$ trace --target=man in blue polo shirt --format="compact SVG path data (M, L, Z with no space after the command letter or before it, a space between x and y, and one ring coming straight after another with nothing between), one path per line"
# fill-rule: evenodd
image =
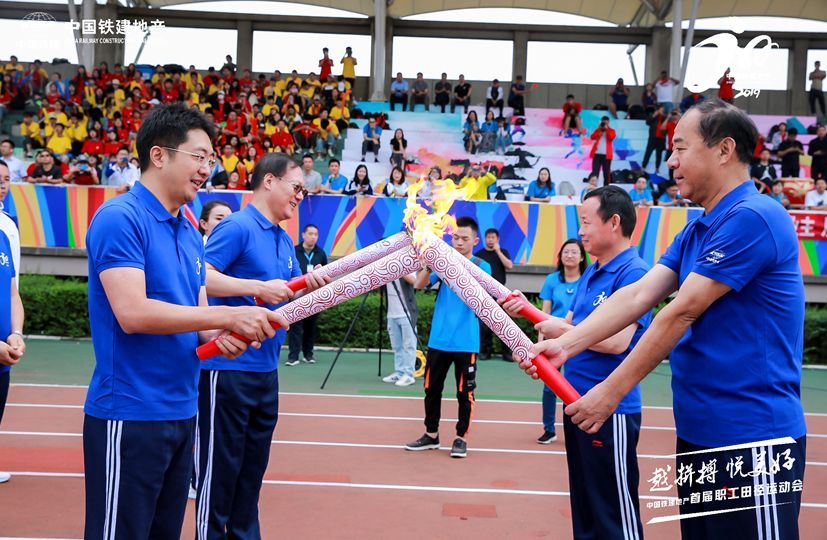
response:
M329 173L322 178L322 185L321 189L323 193L336 194L342 194L348 183L348 179L344 175L340 174L340 161L334 157L329 160Z
M440 284L432 320L424 382L425 390L425 423L426 433L416 441L406 444L406 450L415 451L439 448L439 426L443 388L449 370L453 364L457 388L458 418L456 426L456 437L451 448L451 457L462 458L467 457L467 444L466 437L469 430L473 411L476 368L476 359L480 346L480 335L479 322L474 312L446 284ZM461 217L456 220L457 227L452 236L452 246L463 256L470 259L487 273L491 275L491 266L485 261L473 256L473 249L479 240L477 223L470 217ZM415 288L433 287L440 282L439 276L426 268L420 272L415 283Z
M700 490L689 481L676 482L681 500L683 538L798 538L798 522L804 471L806 429L800 395L803 340L804 292L798 259L798 241L789 215L774 201L757 193L748 171L758 132L744 111L718 100L709 100L690 109L676 127L669 166L682 193L705 208L704 214L686 225L657 264L644 278L614 295L594 315L558 339L536 345L558 364L612 334L677 290L677 296L663 308L627 359L607 378L565 411L582 430L595 432L632 388L669 354L677 435L677 471L697 473L704 464L707 472L701 491L723 490L724 497L696 502L692 495ZM712 459L718 474L708 476Z
M595 433L587 433L578 429L567 415L563 420L569 477L573 538L613 538L636 539L643 537L639 508L638 489L639 474L636 450L641 424L641 396L639 387L635 386L620 402L608 421ZM630 243L636 223L636 212L634 204L626 191L616 186L607 186L588 192L580 208L580 233L585 249L596 262L587 267L580 279L569 311L565 319L554 317L535 326L546 337L557 338L570 332L621 289L641 279L650 268ZM647 311L613 335L570 358L565 367L565 376L581 395L600 383L620 365L635 346L651 322L651 312ZM514 302L503 305L513 317L520 307Z
M155 108L142 123L136 142L142 175L131 191L104 203L94 216L87 235L89 267L89 312L96 362L86 401L83 433L86 498L85 538L179 538L186 505L189 479L192 471L199 365L195 350L199 343L219 335L218 346L226 358L237 357L247 346L219 328L225 328L253 340L252 347L275 335L271 322L285 326L287 322L264 307L208 307L205 287L204 246L197 229L179 212L182 205L194 199L215 162L211 141L214 127L201 113L177 104Z
M259 492L268 462L272 437L278 417L278 357L286 332L280 328L274 338L264 341L259 349L250 349L235 360L219 357L203 362L199 390L199 421L197 442L198 464L197 536L198 540L232 538L261 538L258 511ZM287 154L271 153L264 156L255 166L250 183L254 197L242 210L227 217L212 231L206 246L207 291L212 305L239 306L255 306L255 296L274 310L294 296L286 284L286 280L301 275L292 240L279 223L292 217L305 194L301 169ZM307 292L324 285L324 281L309 273L307 279Z

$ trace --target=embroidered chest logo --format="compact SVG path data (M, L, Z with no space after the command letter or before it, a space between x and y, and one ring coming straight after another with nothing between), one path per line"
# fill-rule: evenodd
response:
M6 252L0 252L0 265L3 266L9 266L9 257L4 253Z
M196 274L200 276L202 265L200 258L201 257L196 257L195 263L196 267Z
M293 259L294 258L290 257L288 259L288 268L292 273L293 263Z
M717 250L713 250L707 255L706 260L714 264L719 264L726 256L725 252Z
M607 298L605 291L601 291L599 295L594 299L593 304L596 307L601 305Z

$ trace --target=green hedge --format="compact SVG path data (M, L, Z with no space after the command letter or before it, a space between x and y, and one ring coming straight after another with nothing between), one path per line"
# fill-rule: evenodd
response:
M87 288L85 280L34 275L23 275L20 284L20 292L26 311L25 333L32 334L77 337L86 337L90 335L87 302ZM804 357L806 363L827 364L827 308L808 307L805 314L804 337ZM362 300L361 296L324 312L319 317L319 332L317 344L338 347ZM380 331L386 349L389 343L386 329L378 327L379 293L371 293L347 345L351 348L373 348L378 346ZM418 328L420 338L425 344L429 335L435 297L434 292L417 292L417 302L420 312ZM522 318L517 323L530 336L534 336L531 323Z

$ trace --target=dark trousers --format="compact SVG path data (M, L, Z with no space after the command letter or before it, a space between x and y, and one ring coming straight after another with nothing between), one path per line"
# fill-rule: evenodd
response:
M827 115L827 112L825 112L825 101L824 94L822 90L813 90L811 89L808 93L808 98L811 114L816 115L816 103L820 104L821 114L823 116Z
M10 383L10 373L8 371L4 373L0 373L0 422L2 422L3 414L7 399Z
M413 112L416 104L423 104L426 111L429 111L429 105L430 103L428 95L419 96L412 94L410 98L410 108Z
M611 184L611 160L607 158L605 154L595 154L593 158L592 169L592 175L598 175L601 168L603 172L604 186Z
M476 354L465 352L449 352L431 348L428 352L424 379L425 397L425 428L428 433L435 433L439 431L439 423L441 415L441 403L445 380L449 370L453 364L457 390L456 395L458 403L458 420L456 426L456 433L458 437L465 437L469 430L474 404L473 392L476 386L475 376L476 372Z
M398 96L393 94L391 94L389 101L391 111L395 110L394 104L402 104L402 110L407 112L407 106L408 100L405 95Z
M480 320L480 351L481 355L494 355L494 340L498 341L500 344L501 355L505 358L511 359L511 352L507 345L497 336Z
M638 490L639 475L636 451L640 428L641 413L633 414L612 414L596 434L588 434L576 426L567 415L563 415L566 452L568 466L573 534L574 539L602 539L632 540L643 538L639 509Z
M525 116L525 111L524 96L516 96L509 100L508 104L513 110L513 114L519 116Z
M800 166L797 162L796 164L790 166L786 166L782 164L781 169L781 178L795 178L799 177L800 171Z
M665 143L666 143L665 138L649 137L644 155L642 166L645 170L647 166L652 153L655 152L655 161L656 169L659 169L661 164L663 154L666 148Z
M736 538L799 539L798 522L802 492L806 453L806 435L791 444L722 451L715 451L691 455L679 455L709 449L677 438L676 472L691 467L695 473L693 478L678 485L678 496L681 501L680 512L684 516L697 513L744 508L743 510L699 517L685 518L680 521L682 540L731 540ZM716 460L717 471L714 482L707 477L702 485L697 483L698 471L712 460ZM756 469L763 462L764 472L751 477ZM711 500L703 502L704 492L712 492ZM693 497L701 500L693 503Z
M446 106L448 105L450 101L449 94L444 93L440 93L435 96L434 100L434 104L441 108L441 113L445 113Z
M486 99L486 114L492 108L499 108L499 116L503 116L503 112L504 104L503 99L498 99L495 101L491 99Z
M823 156L814 156L812 161L811 168L811 176L814 180L819 178L823 178L827 179L827 157Z
M466 98L461 100L454 98L451 103L451 113L454 113L457 105L463 107L465 115L466 113L467 115L470 102L470 97L466 97Z
M258 509L259 496L263 478L269 459L271 443L278 416L278 370L270 372L212 371L202 370L199 388L199 404L198 433L196 450L199 471L196 522L196 536L197 540L236 538L257 540L261 538Z
M317 331L318 315L314 315L292 324L291 325L288 334L289 351L288 356L288 360L298 360L300 352L308 359L314 358L314 347Z
M362 145L362 157L364 158L367 153L370 152L374 153L378 158L378 154L380 147L380 142L375 142L371 140L363 140Z
M84 538L90 540L114 538L128 540L158 539L179 540L187 502L187 493L193 462L193 444L196 419L169 421L122 421L101 419L86 415L84 420L83 435L86 499L86 518Z

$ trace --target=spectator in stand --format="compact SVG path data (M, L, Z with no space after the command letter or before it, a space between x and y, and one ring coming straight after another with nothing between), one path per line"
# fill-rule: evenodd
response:
M107 132L107 137L106 141L103 146L103 154L108 158L113 157L119 150L125 146L125 143L118 141L118 134L114 128L110 128Z
M454 86L453 97L451 104L451 113L454 113L457 105L462 106L465 114L468 114L468 108L470 104L472 85L466 82L463 74L459 74L458 84Z
M485 246L474 253L475 257L486 261L491 269L491 274L500 284L505 284L507 279L507 271L513 269L513 263L507 250L500 247L500 238L499 231L495 228L488 228L484 234ZM490 359L494 352L492 331L485 324L480 321L480 360ZM497 339L500 344L501 357L504 361L513 362L512 353L498 335Z
M294 140L294 141L299 149L306 152L312 151L316 145L316 141L319 136L321 130L308 118L304 118L297 122L291 130Z
M441 79L434 84L434 104L441 108L441 113L445 113L446 106L451 102L451 92L452 88L451 84L447 79L447 73L441 73Z
M245 178L251 176L253 170L260 159L258 152L258 148L255 146L251 146L247 148L247 150L241 162L241 164L245 172Z
M403 198L407 196L407 190L409 186L406 180L404 172L400 167L394 166L384 187L383 191L383 195L387 197L398 197Z
M480 127L481 140L479 144L478 152L483 153L488 153L494 151L497 131L498 126L493 111L488 110L486 113L485 120Z
M23 114L23 120L20 125L20 134L23 138L24 148L24 157L30 158L34 149L44 148L45 142L41 133L40 125L35 120L31 112L25 111Z
M346 51L345 55L340 62L343 66L342 76L344 80L348 82L351 88L355 87L356 78L355 67L358 63L355 57L353 57L351 47L346 47Z
M340 132L346 131L349 126L351 115L350 110L343 99L339 99L330 110L329 117L331 120L335 121L337 128Z
M481 140L480 128L476 112L472 109L467 115L467 117L463 127L463 141L466 151L470 154L476 153L479 144Z
M285 365L291 367L299 364L299 354L302 353L302 362L309 364L315 364L314 351L315 341L317 337L318 313L290 325L288 333L289 352ZM295 246L295 254L300 266L301 273L305 274L321 265L328 265L327 253L318 245L319 229L315 224L306 224L302 231L302 242Z
M597 174L591 173L587 179L583 179L586 185L581 192L580 197L582 202L587 194L593 190L597 189L598 185L598 178L599 178Z
M808 78L811 82L811 86L808 95L810 111L811 115L816 115L816 102L820 105L822 117L823 116L827 115L825 111L825 102L823 90L823 82L827 74L825 71L820 69L821 61L815 61L814 70L810 73Z
M415 383L414 373L417 347L416 326L418 315L418 309L415 298L415 290L413 286L417 275L413 273L387 284L387 324L392 348L394 352L394 372L383 378L383 382L392 383L400 387L410 386Z
M576 101L573 95L570 94L566 96L566 100L562 107L563 114L562 133L570 129L575 129L579 132L582 132L582 121L579 115L582 110L582 105Z
M27 181L33 183L61 184L64 183L64 174L61 167L57 164L53 155L47 150L41 150L38 154L38 161L31 173L29 175Z
M504 101L503 90L500 86L498 79L494 79L486 91L486 115L490 109L495 107L499 109L499 116L503 116Z
M509 125L505 118L499 117L497 120L497 128L495 132L494 151L499 155L505 155L507 148L512 144L511 134L511 130Z
M785 122L781 122L770 130L769 136L769 142L768 146L777 152L778 148L782 142L786 140L788 134L787 131L787 125Z
M427 113L429 110L430 99L429 92L429 84L424 80L422 72L418 72L416 78L411 87L410 94L410 110L414 112L416 104L423 104Z
M228 173L228 180L227 184L224 189L231 190L235 190L240 191L249 189L246 182L242 180L238 170Z
M609 104L609 110L612 117L616 119L618 118L617 113L619 111L628 112L628 99L630 91L628 87L625 86L623 78L618 78L618 79L614 87L610 90L609 95L611 101Z
M304 185L309 194L319 194L322 190L322 177L318 172L314 170L314 162L312 154L303 154L301 162L302 173L304 178Z
M647 168L651 154L655 152L655 172L659 173L663 153L666 148L666 137L667 133L666 126L666 117L664 107L659 104L654 113L648 116L646 122L649 127L649 131L647 143L642 164L644 170Z
M528 92L522 75L517 75L514 82L511 85L508 97L508 106L512 108L512 114L515 116L525 116L525 96Z
M667 137L667 146L665 158L667 162L673 151L673 141L674 133L681 116L680 112L678 110L674 110L669 114L669 118L666 125ZM673 172L668 166L669 179L673 180Z
M335 194L342 194L345 187L347 188L348 180L344 175L340 174L340 161L334 157L329 160L329 173L322 178L322 190L324 193Z
M204 244L206 244L208 238L215 226L233 212L227 202L220 199L214 199L203 205L199 221L199 231L203 237Z
M580 240L573 238L565 241L558 252L557 269L554 273L547 275L539 295L542 301L542 311L560 319L567 319L576 292L579 280L587 266L585 249ZM557 440L556 429L556 396L547 386L543 384L542 399L542 418L544 433L536 440L540 444L549 444ZM546 337L540 334L537 339L542 341Z
M282 152L292 156L295 152L295 144L294 139L287 127L285 119L281 118L277 123L276 129L270 137L272 143L275 151Z
M682 113L686 113L690 108L706 100L706 98L702 95L696 92L693 92L682 99L679 105L679 108Z
M777 148L777 154L781 161L781 176L784 178L791 177L795 178L799 177L800 171L800 165L799 160L800 156L805 154L804 148L801 142L797 140L797 136L798 132L796 128L790 128L787 137Z
M603 116L599 125L593 132L590 137L594 142L590 154L592 161L592 175L597 176L602 169L603 175L604 186L608 186L611 182L611 162L613 158L613 141L616 136L616 131L609 126L609 117Z
M675 182L669 182L665 183L665 189L658 200L658 206L667 207L683 207L688 206L688 202L682 198L679 192L679 189Z
M362 130L363 138L361 150L361 161L364 162L368 151L374 153L375 158L374 162L379 162L378 153L380 148L381 140L382 128L378 126L375 117L371 117Z
M496 184L496 177L493 171L493 167L489 167L484 173L481 165L474 165L469 167L467 175L463 177L459 184L460 189L466 188L470 183L477 187L467 198L467 200L476 200L480 201L488 200L489 187Z
M23 182L28 175L25 163L14 155L15 143L10 139L0 142L0 158L6 163L9 173L10 182L14 183Z
M70 167L68 175L66 177L66 183L89 186L90 185L100 185L100 179L96 168L90 166L88 156L84 155L80 155L74 164Z
M827 210L827 180L820 178L815 181L815 189L812 190L806 193L805 198L805 209L810 210Z
M784 184L782 180L773 181L772 190L769 194L769 196L778 202L786 209L790 209L790 202L783 192Z
M326 46L322 49L323 53L323 57L319 60L318 65L320 69L319 79L325 80L332 74L333 60L329 56L329 50Z
M88 137L85 119L82 114L76 113L70 116L69 123L66 130L66 134L69 138L71 142L71 153L74 155L80 155L84 142Z
M812 179L827 178L827 135L827 128L822 125L818 125L816 133L816 137L809 142L808 149L808 154L812 156L811 175Z
M333 156L336 143L340 138L339 131L335 123L328 118L328 111L323 108L318 119L313 120L313 125L318 129L319 135L316 141L316 145L317 159L322 159L324 155Z
M717 83L719 85L718 98L730 104L734 102L734 94L733 85L735 81L735 78L730 76L730 69L728 66L723 75L719 79Z
M65 133L65 125L61 123L56 123L54 127L54 131L48 139L46 147L49 150L57 157L67 156L71 153L72 145L72 141Z
M662 105L666 114L670 113L674 106L674 97L676 85L680 83L680 80L669 76L666 70L663 70L657 80L652 83L655 91L658 105Z
M760 152L760 157L758 162L753 164L750 169L750 175L759 191L763 193L771 190L777 178L776 170L774 165L770 163L770 153L769 149L765 148Z
M529 185L526 196L526 200L533 202L551 202L551 197L556 195L555 186L550 176L550 170L546 167L542 167L538 173L537 179L531 182Z
M404 132L401 128L397 128L392 139L390 144L391 148L391 154L390 161L391 165L399 168L404 171L406 166L407 158L407 148L408 144L406 138L405 140Z
M348 183L343 192L344 195L351 196L368 196L373 195L372 185L366 165L360 163L355 170L353 178Z
M106 185L122 188L131 188L135 182L139 180L140 176L140 170L134 165L129 162L129 157L128 152L125 148L121 148L116 154L110 157L110 160L106 167Z
M390 90L391 94L389 100L390 110L394 112L396 104L402 104L402 111L407 111L409 88L409 84L403 77L401 72L397 72L395 80L391 83Z
M640 176L636 181L633 189L629 193L632 201L636 207L646 207L653 206L654 200L652 192L649 187L647 178L644 176Z
M236 153L235 147L229 142L223 145L222 150L221 161L224 168L227 172L229 174L237 170L237 168L240 162L240 159Z

